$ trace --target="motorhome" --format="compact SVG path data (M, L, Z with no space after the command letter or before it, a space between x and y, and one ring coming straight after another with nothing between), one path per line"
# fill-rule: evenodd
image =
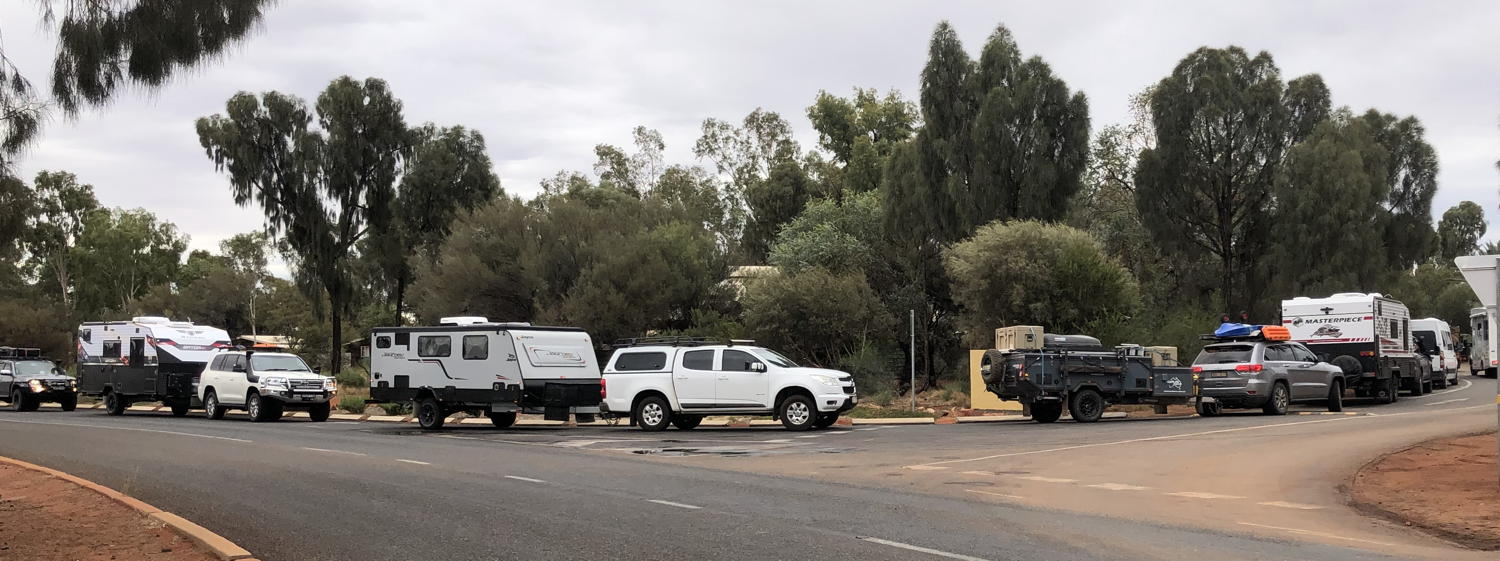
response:
M150 401L160 402L169 407L175 416L185 416L191 408L200 406L196 397L196 387L203 368L218 352L231 346L230 336L223 329L155 316L141 316L125 321L88 322L79 326L77 333L78 382L80 394L103 397L108 415L121 415L132 403Z
M590 422L599 411L602 394L600 366L590 336L580 328L534 326L527 323L496 323L482 317L443 317L438 326L414 327L380 327L372 330L371 401L392 403L411 402L422 429L441 429L447 416L460 412L488 416L495 426L505 428L514 423L519 413L540 413L550 420L568 420L572 415L580 422Z
M1458 375L1459 363L1455 339L1449 324L1441 319L1433 318L1411 319L1412 333L1419 347L1432 361L1432 382L1438 389L1458 384Z
M1483 307L1470 309L1470 332L1472 340L1468 350L1470 371L1472 375L1486 376L1495 376L1500 360L1496 360L1496 338L1492 337L1490 316L1491 312Z
M1431 387L1431 361L1418 353L1413 337L1409 310L1401 302L1377 293L1339 293L1323 298L1299 297L1282 301L1282 324L1290 330L1291 340L1302 343L1326 361L1343 369L1346 381L1357 397L1371 397L1382 403L1394 402L1403 388L1415 396L1427 393Z

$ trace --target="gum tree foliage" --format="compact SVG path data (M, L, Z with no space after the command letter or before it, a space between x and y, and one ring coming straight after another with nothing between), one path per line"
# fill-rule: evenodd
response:
M1065 215L1068 201L1079 191L1088 153L1089 129L1088 105L1083 93L1073 93L1039 56L1024 59L1009 30L1001 25L990 35L977 61L970 59L949 23L941 23L932 36L927 63L921 74L920 106L923 126L904 154L897 154L887 175L888 199L894 215L892 222L916 225L927 235L946 242L962 238L979 225L998 219L1059 219Z
M1275 184L1276 209L1275 216L1277 246L1273 253L1274 281L1290 295L1322 294L1344 291L1376 291L1389 272L1380 235L1384 225L1381 202L1387 199L1386 169L1388 153L1380 147L1366 123L1343 110L1315 127L1308 138L1287 151L1283 170Z
M694 155L713 162L718 173L726 179L726 206L733 222L740 222L732 217L741 213L745 214L743 236L740 241L743 260L762 263L779 227L797 215L808 200L813 189L797 142L793 139L790 125L777 113L757 108L744 118L739 126L715 118L703 121L701 135L694 147Z
M270 236L263 232L252 232L234 235L220 242L219 247L228 269L237 279L239 286L243 288L241 299L245 305L250 333L254 335L258 334L256 303L262 294L265 281L270 277L267 269L268 261L267 251L271 243Z
M413 310L427 322L448 315L478 315L501 321L531 321L535 316L535 300L540 288L540 280L532 268L530 234L531 210L519 199L502 196L493 201L461 216L453 225L451 234L440 244L433 261L417 261L418 281L413 287Z
M76 256L74 249L79 245L90 216L104 212L94 194L92 185L80 183L74 174L62 171L53 172L43 171L38 173L33 185L34 191L20 243L35 270L29 272L50 287L46 292L57 296L65 309L73 310Z
M1469 311L1480 305L1473 291L1463 279L1461 274L1450 260L1444 263L1425 263L1409 271L1400 272L1387 293L1409 306L1412 317L1434 317L1444 320L1452 326L1467 326L1469 321Z
M842 98L822 90L807 111L808 118L819 135L819 145L831 155L831 164L824 167L825 195L840 201L846 192L859 193L880 189L886 159L894 149L910 138L915 132L918 119L918 107L902 98L899 92L891 90L881 97L876 89L855 88L851 98Z
M1263 288L1258 273L1271 246L1269 222L1273 188L1285 151L1328 114L1326 89L1315 74L1284 84L1270 55L1263 52L1253 57L1237 46L1221 49L1203 47L1190 54L1150 90L1149 103L1155 145L1140 152L1135 174L1137 207L1153 237L1171 259L1188 258L1206 253L1216 261L1218 290L1226 309L1252 310Z
M115 209L87 214L81 233L70 253L74 264L73 289L76 297L74 310L86 317L94 317L109 310L127 310L132 301L145 295L151 287L169 282L176 276L188 240L169 222L159 221L157 217L142 209L127 210Z
M954 245L946 252L944 262L953 283L954 300L962 307L961 324L966 328L971 344L990 344L994 327L1009 325L1040 325L1054 333L1085 333L1123 321L1140 307L1137 284L1128 271L1108 257L1087 233L1071 227L1034 221L995 222L979 228L971 238Z
M1386 258L1392 267L1405 270L1429 258L1434 239L1430 206L1437 189L1438 162L1435 150L1425 139L1425 129L1415 117L1400 118L1394 115L1381 113L1372 109L1361 117L1372 132L1380 146L1387 152L1385 179L1387 194L1382 203L1385 216L1382 240L1386 249Z
M332 311L330 350L332 372L339 372L343 314L349 311L354 289L349 268L354 247L371 229L389 227L399 166L407 154L407 134L400 101L393 97L384 81L373 78L360 82L345 76L333 81L319 96L311 113L301 99L273 91L258 96L242 92L229 99L226 113L197 120L198 139L217 168L229 176L235 202L243 207L254 202L265 211L267 232L278 237L294 268L296 281L314 303L321 303L325 294Z
M1456 257L1476 254L1479 248L1479 241L1488 230L1482 207L1471 201L1463 201L1444 212L1437 230L1438 258L1440 263L1451 264Z
M896 333L896 321L885 309L875 291L860 272L833 273L820 267L793 274L779 274L750 281L742 298L745 310L744 325L758 343L780 350L815 366L835 367L867 345L885 343Z
M104 106L121 87L157 88L181 70L188 69L221 55L253 29L272 0L39 0L38 4L43 28L57 33L57 48L51 73L51 102L71 116L87 106ZM39 133L47 103L0 49L0 169L7 168L8 158L22 150Z

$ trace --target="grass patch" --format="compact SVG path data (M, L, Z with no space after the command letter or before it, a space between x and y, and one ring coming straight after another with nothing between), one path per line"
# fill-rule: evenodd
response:
M403 403L384 403L378 404L385 412L386 415L410 415L412 410L410 404L402 402Z
M366 407L366 398L362 396L345 394L341 396L338 405L339 409L350 413L359 414L363 414Z
M922 410L912 411L908 408L894 407L889 408L883 407L875 407L867 405L859 405L842 415L853 418L934 418L938 416L934 413L928 412Z

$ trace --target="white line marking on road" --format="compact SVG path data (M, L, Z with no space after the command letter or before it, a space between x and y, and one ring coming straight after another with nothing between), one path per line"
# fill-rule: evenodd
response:
M1304 510L1320 510L1324 508L1323 506L1279 501L1270 501L1268 502L1260 502L1259 505Z
M503 476L506 478L528 482L535 483L546 483L546 481L538 479L520 476L508 475Z
M872 431L879 430L884 427L865 427L867 428L862 428L854 429L852 430L861 431Z
M646 502L648 502L685 509L694 510L701 509L702 507L680 503L662 500L651 499Z
M301 449L309 451L328 453L358 456L366 456L367 454L362 453L339 450L305 447L301 447Z
M932 464L925 464L921 465L916 465L904 466L904 469L924 471L939 470L948 469L947 467L931 465Z
M803 439L818 438L822 436L823 435L808 435L804 436L798 436L794 438Z
M1104 489L1114 491L1141 491L1151 489L1147 487L1117 483L1101 483L1097 484L1086 485L1086 487Z
M1396 544L1353 538L1337 535L1300 529L1266 525L1242 521L1237 524L1248 526L1269 529L1284 531L1298 534L1314 536L1331 539L1335 539L1384 546L1395 546Z
M1024 500L1025 498L1021 496L973 489L966 489L967 492L1000 497L1018 500Z
M1405 399L1423 399L1435 396L1438 396L1466 389L1472 385L1472 382L1468 380L1462 380L1459 386L1455 388L1434 392L1421 396L1408 397Z
M480 440L475 437L470 437L451 435L434 435L435 437L440 438L452 439L469 440Z
M931 555L966 561L988 561L986 559L954 553L898 542L871 537L857 536L857 539L864 541Z
M245 443L252 443L253 441L245 439L172 431L115 426L75 423L62 423L0 419L0 421L23 424L46 425L118 430L163 434L229 441Z
M1460 398L1456 399L1453 399L1424 404L1426 406L1435 406L1453 403L1468 401L1470 398Z
M1247 498L1240 496L1226 495L1204 492L1172 492L1165 495L1189 498L1217 500L1237 500Z
M1019 479L1049 483L1073 483L1078 481L1074 479L1054 478L1039 476L1015 476Z
M396 461L406 463L418 465L432 465L428 462L420 461L416 460L402 459L396 459Z
M987 471L965 471L960 473L967 475L984 476L988 477L997 475L995 473Z
M769 440L759 441L762 443L789 443L793 441L790 439L772 439L774 440Z

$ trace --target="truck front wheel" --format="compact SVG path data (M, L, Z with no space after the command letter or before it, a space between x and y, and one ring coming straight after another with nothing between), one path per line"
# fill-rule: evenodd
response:
M170 403L169 405L171 413L174 417L182 417L188 414L190 407L190 403L184 399L183 401L175 401Z
M512 426L516 421L518 415L514 412L499 412L491 411L486 414L496 428L507 428Z
M129 405L128 401L115 392L111 391L105 395L104 400L107 415L114 416L119 416L123 415Z
M62 398L59 403L61 410L67 412L76 410L77 404L77 395L75 394Z
M327 421L331 414L331 403L325 402L320 404L314 405L308 410L311 422L323 422Z
M414 407L419 425L423 430L437 430L443 428L446 417L439 402L435 398L427 397L417 401Z
M811 398L800 394L786 396L778 409L779 416L783 424L787 429L797 431L811 429L816 421L818 413L815 404Z
M1328 398L1328 411L1333 412L1343 412L1343 381L1335 379L1331 382Z
M1085 388L1073 393L1070 400L1069 410L1074 422L1087 423L1095 422L1102 418L1105 403L1103 397L1098 391L1091 388Z
M637 423L642 430L651 432L665 430L673 417L669 406L665 400L658 396L648 396L637 405L635 415Z
M1030 407L1032 420L1038 423L1046 424L1055 422L1059 419L1062 413L1062 402L1058 401L1041 401L1039 402L1033 402Z

